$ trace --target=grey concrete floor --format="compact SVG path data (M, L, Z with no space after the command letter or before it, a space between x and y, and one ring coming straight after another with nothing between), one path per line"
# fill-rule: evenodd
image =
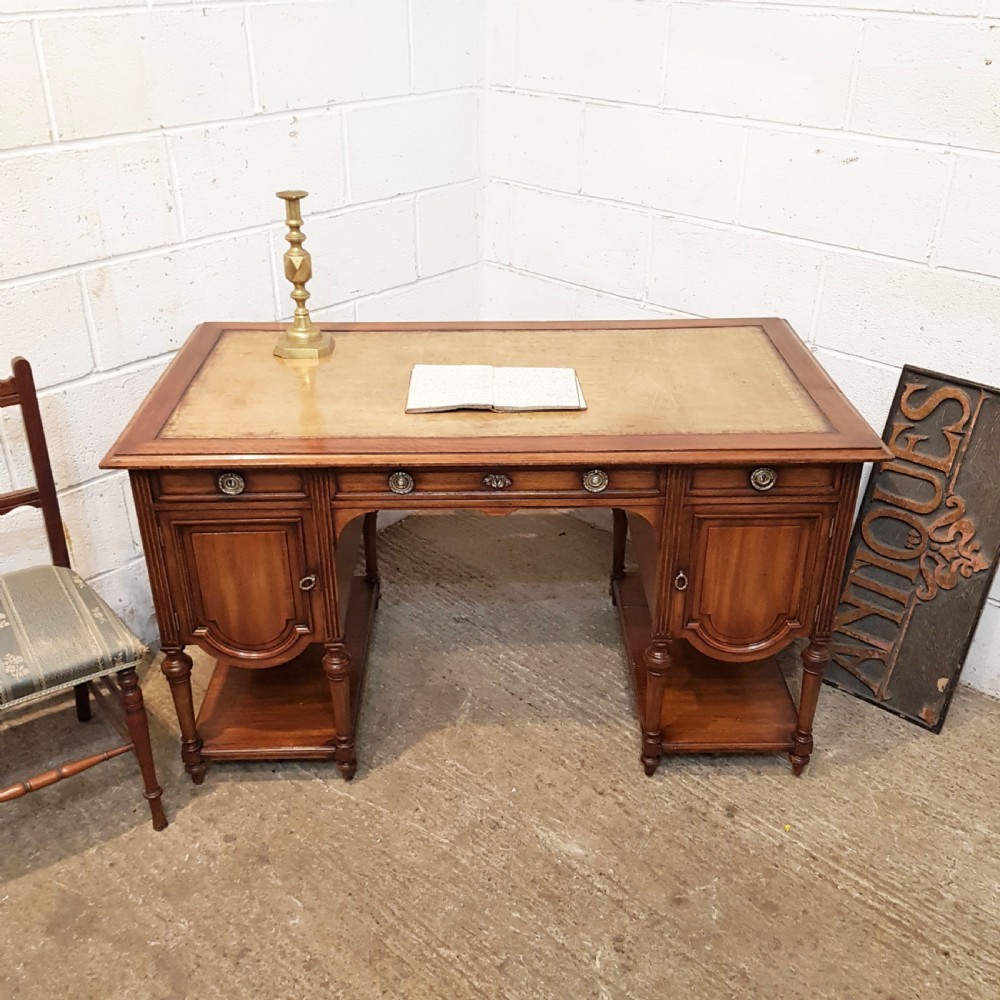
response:
M163 679L153 670L144 680L170 828L153 833L130 755L0 809L0 997L6 998L516 998L985 998L1000 997L1000 768L993 753L1000 727L1000 703L962 688L943 733L936 737L826 687L816 721L817 751L805 776L796 780L781 757L671 759L648 781L638 765L638 738L614 615L605 596L609 535L568 516L409 518L382 533L385 589L370 660L357 779L347 786L328 763L217 764L199 789L184 777L177 755L177 729ZM21 776L79 750L112 742L104 723L76 724L69 698L0 731L4 777ZM202 690L211 664L199 656L195 675Z

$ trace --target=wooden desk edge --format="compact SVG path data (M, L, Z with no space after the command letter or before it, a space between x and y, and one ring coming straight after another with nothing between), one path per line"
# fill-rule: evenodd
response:
M213 452L197 456L174 454L122 454L111 450L99 464L102 469L150 470L212 468L332 468L435 467L533 466L618 465L645 466L729 464L733 465L756 464L798 465L818 463L849 463L882 462L892 457L888 448L857 447L820 450L757 449L708 451L688 449L664 452L618 452L600 453L593 451L565 452L504 452L502 461L496 458L497 449L474 453L455 452L418 454L412 451L373 453L342 453L338 452L257 454Z
M223 332L228 329L279 330L287 323L206 322L198 326L170 363L101 462L100 468L193 468L226 465L375 466L420 463L426 465L479 465L491 454L502 454L508 463L528 465L594 463L667 464L752 461L791 462L829 461L848 462L880 461L890 457L888 450L785 320L776 318L738 318L703 320L673 320L435 323L321 323L319 327L332 332L354 330L406 331L411 330L449 330L682 329L753 325L762 329L832 425L828 434L754 434L734 446L732 434L690 435L658 435L657 448L641 448L634 436L614 443L583 438L538 439L519 437L438 440L429 451L420 448L421 439L311 439L293 451L273 450L261 439L214 440L192 450L191 441L159 439L158 435L180 398L164 391L164 386L189 384Z

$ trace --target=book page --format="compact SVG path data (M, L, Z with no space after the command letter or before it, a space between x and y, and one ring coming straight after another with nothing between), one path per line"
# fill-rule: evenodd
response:
M504 411L567 409L586 409L575 370L567 368L498 367L493 369L493 409Z
M492 367L480 365L427 365L417 364L412 369L406 408L406 412L433 412L467 408L490 409L492 404Z

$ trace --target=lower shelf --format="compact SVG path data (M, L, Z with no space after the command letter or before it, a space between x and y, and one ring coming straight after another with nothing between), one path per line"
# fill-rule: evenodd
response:
M668 672L661 716L663 753L772 752L792 749L798 711L774 656L751 663L718 662L698 652L683 640L672 643L672 663ZM643 654L651 639L651 619L639 575L629 574L614 583L613 587L633 682L636 708L640 720L645 700L646 672Z
M262 759L333 759L334 724L329 685L322 668L323 647L317 644L287 663L275 667L256 669L217 663L197 719L198 732L203 742L202 755L209 760ZM362 694L368 644L379 592L362 577L353 578L345 627L345 645L352 661L351 690L353 725L356 729Z
M323 647L315 644L291 662L264 670L217 664L197 720L203 756L209 760L262 759L333 759L335 733L329 687L321 665ZM726 663L704 656L682 641L674 642L661 715L664 753L773 752L792 749L797 710L774 656L752 663ZM651 637L650 615L639 577L631 573L613 585L630 668L637 711L640 715L645 698L646 672L643 655ZM361 705L368 644L379 592L361 576L352 582L344 641L352 659L351 700L355 730Z

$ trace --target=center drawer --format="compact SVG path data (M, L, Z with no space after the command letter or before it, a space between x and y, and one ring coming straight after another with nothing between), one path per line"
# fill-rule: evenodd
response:
M655 496L662 492L662 472L654 468L514 468L486 466L474 469L390 469L342 473L338 477L337 490L339 494L387 499L395 498L436 496L489 498L503 496Z

